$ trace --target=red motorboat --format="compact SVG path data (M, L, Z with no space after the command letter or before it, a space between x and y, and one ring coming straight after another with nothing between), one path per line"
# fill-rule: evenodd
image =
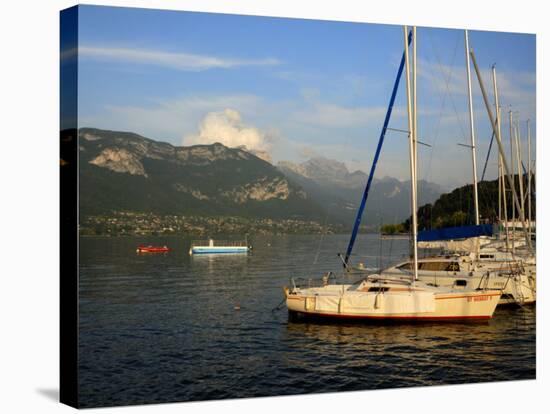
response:
M169 249L166 245L164 246L154 246L150 245L146 246L144 245L139 245L136 250L137 253L165 253L170 251L170 247Z

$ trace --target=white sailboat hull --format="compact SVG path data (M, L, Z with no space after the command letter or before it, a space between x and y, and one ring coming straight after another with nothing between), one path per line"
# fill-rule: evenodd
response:
M436 289L420 289L396 286L385 292L372 292L359 289L350 289L349 285L330 285L319 288L285 290L286 296L286 303L289 311L305 315L330 318L337 318L410 321L461 320L486 320L491 318L501 295L500 291L453 291L441 292Z
M492 276L487 279L480 276L442 276L424 275L419 272L418 280L428 283L437 283L438 286L447 287L452 287L456 285L457 280L466 280L467 283L466 288L475 288L479 286L489 289L502 289L502 295L499 304L532 304L536 302L536 282L534 277L530 279L527 275L523 274L510 277L496 276Z
M524 267L524 271L511 275L500 275L495 272L494 268L483 269L480 265L480 271L470 272L463 271L455 272L451 272L441 271L439 272L418 270L418 280L422 282L442 287L456 288L459 283L463 289L498 289L502 290L502 294L499 304L532 304L536 302L536 270L535 266L529 265ZM410 280L410 273L401 271L394 267L382 272L389 277L395 277L406 280ZM487 272L491 273L487 278Z

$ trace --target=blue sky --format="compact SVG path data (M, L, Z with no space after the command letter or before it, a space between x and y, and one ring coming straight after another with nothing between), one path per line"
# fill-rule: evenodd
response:
M350 170L361 169L368 172L403 48L403 30L401 26L352 23L108 7L79 6L79 125L130 131L177 145L220 141L228 145L246 145L252 149L269 153L275 163L280 160L303 161L312 156L323 156L345 162ZM418 27L418 83L419 139L432 144L431 148L420 148L420 177L448 186L463 184L471 180L470 154L466 148L456 145L469 140L463 31ZM503 136L508 144L508 112L511 108L519 118L523 154L527 152L525 120L531 118L534 154L535 120L535 35L470 31L470 44L474 49L492 100L491 65L496 63L503 116ZM378 176L388 175L403 179L408 177L408 147L405 135L389 132L379 165ZM478 169L482 169L490 138L490 127L474 74L474 105L478 146ZM391 127L406 129L405 88L402 80ZM489 166L490 177L496 176L493 160Z

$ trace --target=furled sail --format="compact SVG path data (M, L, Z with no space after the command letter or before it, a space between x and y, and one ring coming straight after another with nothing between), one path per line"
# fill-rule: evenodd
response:
M417 239L419 242L423 242L443 240L449 240L464 239L482 236L493 236L493 224L482 224L480 225L471 225L455 227L449 227L440 229L420 231Z
M404 52L400 63L387 110L373 161L361 202L357 212L352 232L343 262L345 267L347 267L359 229L366 203L380 154L389 123L393 108L400 80L405 64L405 52ZM410 31L407 38L407 45L411 44L412 35L412 31Z

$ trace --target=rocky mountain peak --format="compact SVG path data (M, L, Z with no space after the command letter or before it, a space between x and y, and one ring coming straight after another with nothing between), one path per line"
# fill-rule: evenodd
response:
M112 147L110 148L106 148L96 157L89 161L89 163L100 167L106 168L112 171L122 173L127 173L133 175L139 175L147 177L147 175L143 166L138 157L134 154L123 148Z
M278 168L282 170L287 170L294 173L304 177L309 178L307 170L302 164L297 164L290 161L279 161L277 165Z
M316 157L309 160L302 164L307 171L309 171L315 175L324 175L333 178L343 178L347 176L349 172L345 164L341 162L323 157Z

